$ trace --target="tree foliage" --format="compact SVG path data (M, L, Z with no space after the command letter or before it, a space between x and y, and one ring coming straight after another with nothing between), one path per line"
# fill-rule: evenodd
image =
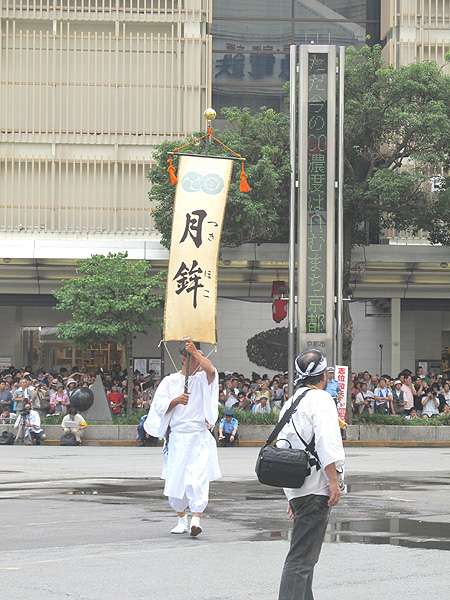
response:
M58 325L60 337L72 340L77 347L87 347L92 344L112 342L124 344L131 334L146 332L148 328L160 327L162 321L151 313L162 304L162 294L154 292L164 289L166 273L161 272L153 277L149 276L149 264L142 260L134 263L127 260L127 252L114 254L110 252L107 256L95 255L78 261L77 273L80 277L63 281L61 290L52 292L58 301L55 311L72 311L73 319Z
M283 113L277 113L270 109L262 108L256 115L251 115L249 109L225 108L221 113L227 118L228 126L225 131L216 135L221 141L246 159L245 169L251 189L249 193L239 192L241 163L235 162L227 202L221 241L222 246L238 246L247 242L286 241L288 233L289 193L290 179L289 134L289 117ZM149 196L154 205L152 212L155 225L162 236L162 244L169 249L172 223L175 187L171 185L167 172L167 153L184 144L186 140L175 142L165 142L158 146L153 156L155 163L148 174L152 184ZM210 148L210 155L231 156L230 152L212 140ZM203 154L205 149L204 140L186 148L183 152L195 154ZM198 132L195 137L204 135Z
M413 234L432 225L433 235L429 237L431 242L446 242L445 228L436 216L445 206L444 196L434 208L429 184L429 177L440 172L441 167L448 168L450 157L450 80L434 62L418 62L396 69L383 63L380 46L365 47L358 51L348 49L345 76L345 115L344 124L345 146L345 185L344 192L345 214L352 246L376 241L380 230L386 228L409 231Z
M351 250L353 246L379 242L381 230L391 228L416 234L421 230L428 232L428 239L433 243L450 244L448 228L450 212L450 193L445 190L433 195L429 184L430 177L450 167L450 80L434 62L417 62L397 69L385 64L381 56L381 47L377 45L372 47L364 46L359 52L351 48L347 51L345 73L344 162L344 294L348 293L351 270ZM351 360L352 323L348 303L344 303L344 362L349 365Z
M75 346L83 348L102 343L114 342L124 346L128 371L129 396L128 411L132 410L132 336L137 333L146 333L150 328L161 327L161 318L155 316L154 311L162 305L163 297L160 292L165 286L166 273L163 271L153 276L149 275L150 264L143 260L134 262L127 261L127 252L115 254L111 253L106 256L96 255L78 261L77 273L79 277L63 281L61 290L52 292L58 302L55 310L72 312L72 319L58 325L59 337L72 340Z

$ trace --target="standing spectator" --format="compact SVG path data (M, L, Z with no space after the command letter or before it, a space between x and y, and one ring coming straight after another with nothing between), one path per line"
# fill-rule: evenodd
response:
M423 367L419 366L416 371L416 378L419 378L423 380L428 384L429 380L429 377L424 374Z
M33 402L33 408L38 412L41 417L49 413L52 407L50 403L50 398L47 386L36 379L35 388Z
M374 396L373 392L368 390L368 385L365 380L361 385L361 391L357 395L355 401L355 412L358 412L360 414L373 414L373 408Z
M34 388L30 384L29 380L23 377L20 381L13 394L14 410L18 412L22 410L26 402L32 403L33 399L34 393Z
M111 392L107 393L107 398L112 410L113 414L117 415L121 413L122 407L124 401L124 397L122 393L118 391L117 386L113 385L111 388Z
M450 407L450 385L448 381L446 381L443 386L442 395L446 404Z
M274 379L272 383L272 387L271 391L272 393L272 397L270 401L270 406L272 412L275 407L280 411L283 401L283 390L281 387L278 379Z
M143 397L145 392L141 391L141 386L138 382L133 385L133 408L142 408L143 401ZM118 390L117 386L115 386L117 389Z
M69 398L70 400L70 398L73 393L77 388L77 383L75 379L71 378L72 379L68 379L67 384L66 392Z
M428 388L425 395L423 396L422 401L423 408L422 415L423 418L431 418L439 414L439 401L437 397L437 392L432 388Z
M13 402L12 395L9 389L9 385L4 381L0 381L0 403L1 409L6 408L11 412L13 408Z
M386 386L386 380L382 377L379 381L379 385L374 389L375 411L373 412L380 414L384 414L386 415L393 412L392 400L392 396L390 390Z
M220 422L219 429L219 439L221 442L221 446L233 446L238 439L238 421L234 417L234 412L231 410L227 410L224 412L224 416Z
M51 380L51 385L50 383L49 391L50 397L52 396L54 392L56 392L58 386L60 382L59 381L57 378L55 378Z
M75 437L77 445L81 445L81 439L83 435L84 431L87 427L87 424L84 418L80 415L75 407L70 407L68 413L64 418L61 425L64 433L71 433Z
M255 388L254 397L255 402L258 403L260 402L262 397L264 397L267 399L267 403L269 403L271 398L271 392L266 382L262 381L260 386L259 386Z
M374 374L374 375L371 376L370 381L369 389L374 392L376 388L377 386L378 388L378 376Z
M239 378L234 377L232 380L232 384L234 389L235 395L238 396L239 392L243 390L241 389L240 385L240 381Z
M402 416L404 415L405 411L406 400L404 392L402 389L402 384L400 380L396 380L394 384L394 389L392 393L393 395L393 414L396 414Z
M406 403L404 407L405 412L409 413L409 412L414 406L414 393L412 383L411 374L404 374L404 382L401 388L404 394L404 398L406 399Z
M226 398L225 405L227 408L231 408L231 407L239 402L238 397L238 392L236 392L234 388L231 380L227 380L226 382L226 386L224 391Z
M66 414L67 408L70 404L70 401L68 396L64 389L63 383L59 383L56 387L56 392L53 393L50 398L50 404L54 406L55 414L58 413Z
M422 413L423 407L422 401L426 393L425 391L427 387L425 380L417 376L415 382L413 386L414 402L414 406L419 415Z
M289 386L286 382L283 386L283 390L282 407L283 407L285 403L289 398Z

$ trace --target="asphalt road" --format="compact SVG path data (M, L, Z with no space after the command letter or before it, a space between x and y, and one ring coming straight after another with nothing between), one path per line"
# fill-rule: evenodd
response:
M0 498L2 502L0 578L1 597L13 600L33 599L122 600L148 598L155 600L276 600L283 560L287 552L290 524L285 514L286 502L280 490L259 485L253 473L258 448L219 449L219 458L224 477L211 485L211 500L202 522L205 531L197 538L169 534L176 521L162 493L160 448L106 447L1 447ZM351 600L377 599L383 596L399 600L447 598L450 581L447 564L450 557L450 518L448 507L450 476L450 449L422 448L347 448L347 477L349 492L332 512L329 530L315 576L315 600L336 600L336 595Z

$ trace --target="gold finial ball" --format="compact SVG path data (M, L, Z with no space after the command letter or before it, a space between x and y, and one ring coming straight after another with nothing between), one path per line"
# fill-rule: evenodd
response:
M212 108L207 108L204 112L204 117L205 117L207 121L211 121L215 119L216 117L216 111Z

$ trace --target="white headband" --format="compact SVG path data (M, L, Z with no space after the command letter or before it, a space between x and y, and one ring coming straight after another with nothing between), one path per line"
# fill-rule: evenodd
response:
M294 382L294 386L298 386L305 378L317 376L323 373L327 368L327 362L326 357L322 355L320 362L316 365L315 361L311 361L308 365L305 371L302 371L299 366L296 358L295 363L295 368L299 376ZM317 352L321 353L317 349Z

